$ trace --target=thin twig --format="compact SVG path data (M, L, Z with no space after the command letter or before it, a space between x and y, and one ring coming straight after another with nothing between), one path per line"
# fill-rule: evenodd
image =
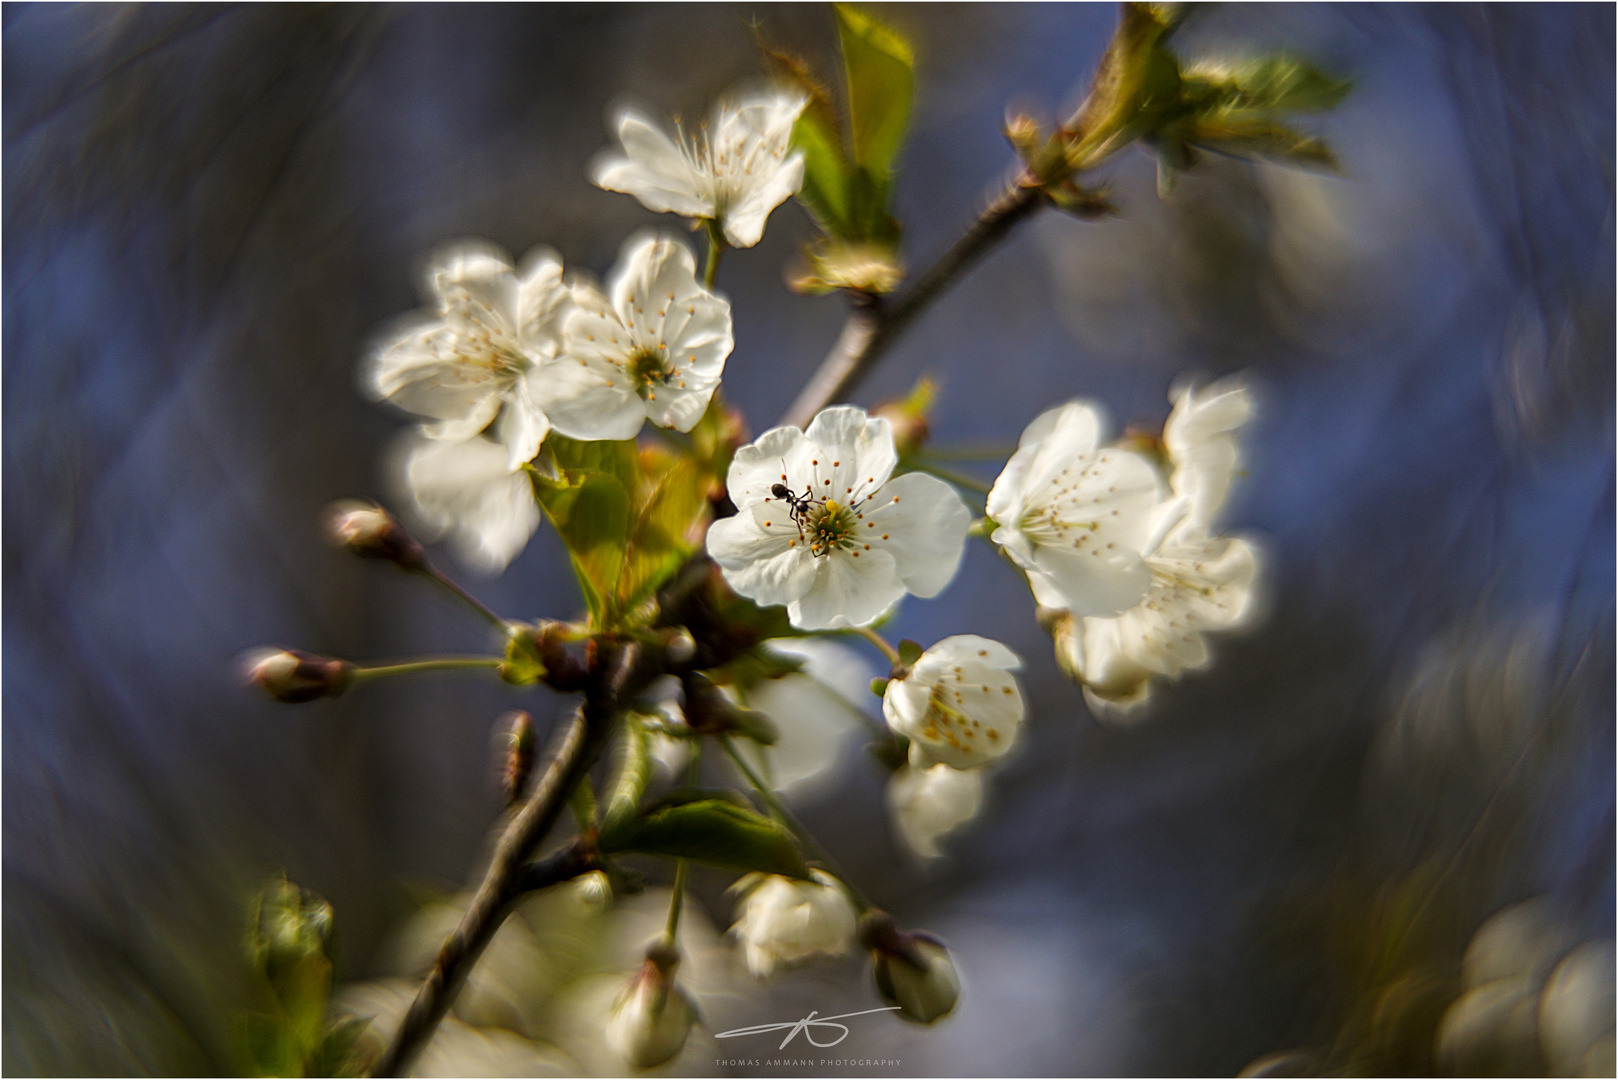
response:
M952 283L1025 218L1047 204L1039 187L1024 184L1021 177L1007 186L956 243L891 304L869 293L852 293L852 310L839 338L780 422L805 428L819 411L852 391L903 330Z
M447 1012L468 974L521 893L531 853L553 826L574 786L584 776L609 735L623 693L631 692L641 648L632 642L619 647L605 646L599 671L594 672L582 706L568 727L541 780L499 839L490 866L456 930L449 936L390 1043L371 1072L375 1076L400 1076L408 1069Z

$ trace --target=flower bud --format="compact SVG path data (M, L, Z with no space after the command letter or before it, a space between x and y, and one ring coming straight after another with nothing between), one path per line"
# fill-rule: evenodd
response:
M959 999L960 984L947 948L932 935L920 932L899 932L886 912L871 912L861 921L860 939L871 951L875 981L880 997L898 1007L904 1017L924 1024L931 1024L951 1012Z
M669 662L682 665L692 660L696 654L696 642L690 631L683 627L676 627L668 635L665 642L665 653Z
M914 455L923 449L930 435L928 416L937 396L938 386L933 379L922 377L906 397L879 405L874 411L874 415L889 420L897 451L901 457Z
M503 680L514 685L529 685L542 681L554 689L565 692L581 689L588 678L585 669L565 648L570 632L566 624L558 622L544 622L537 624L509 623L505 662L499 667L499 674Z
M671 1060L681 1052L696 1018L696 1010L687 994L675 984L674 975L679 963L679 954L672 946L659 942L648 949L645 962L613 1004L605 1025L605 1040L609 1049L634 1068L649 1069Z
M748 969L759 978L770 976L779 965L793 964L817 955L839 956L846 953L855 935L856 915L842 884L824 871L812 870L812 880L802 881L775 875L751 874L732 887L744 894L731 932L742 942Z
M422 545L411 537L393 516L376 504L354 501L343 501L333 505L328 512L327 531L333 541L362 557L390 561L407 570L417 570L427 565Z
M323 657L299 650L266 648L249 653L243 660L243 671L248 681L255 683L277 700L286 703L301 703L324 697L341 695L352 682L353 665L343 660Z

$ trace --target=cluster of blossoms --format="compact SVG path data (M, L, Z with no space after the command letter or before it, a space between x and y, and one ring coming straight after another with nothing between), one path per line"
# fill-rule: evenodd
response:
M1250 542L1213 532L1239 460L1236 432L1252 414L1251 394L1240 381L1229 380L1201 389L1180 388L1160 440L1141 438L1104 445L1104 422L1097 406L1078 401L1046 411L1031 424L988 497L987 513L998 524L991 537L1022 568L1054 634L1058 660L1099 714L1126 712L1147 700L1153 676L1172 677L1209 661L1204 632L1238 628L1252 617L1256 553Z
M540 520L524 469L551 431L581 440L632 439L646 421L685 432L697 423L711 399L733 344L729 303L697 282L693 255L681 240L667 235L640 234L627 241L604 290L579 275L564 279L561 261L550 249L536 249L515 269L501 251L485 245L457 244L434 261L426 282L434 308L379 347L366 371L366 386L379 396L424 419L404 451L403 484L417 515L433 536L449 534L470 562L501 568L525 545Z
M881 750L893 768L886 795L900 839L923 859L940 855L939 841L977 815L984 801L984 773L1015 746L1026 714L1018 656L1002 643L972 634L891 647L872 629L908 595L935 597L955 578L969 534L987 534L1021 570L1055 637L1058 660L1098 711L1128 710L1146 700L1152 681L1208 662L1204 632L1234 628L1251 617L1256 554L1247 541L1218 535L1216 524L1239 461L1236 433L1253 412L1248 390L1232 381L1178 392L1161 438L1136 435L1109 445L1098 407L1077 401L1045 411L1030 426L990 492L979 523L952 485L901 455L891 420L848 405L822 409L805 428L779 426L730 454L724 490L736 512L706 525L704 549L733 593L763 607L779 607L799 633L859 632L881 648L892 665L885 678L866 681L882 698ZM363 371L366 390L421 419L402 445L399 474L405 500L432 538L448 538L470 563L497 570L520 552L540 522L536 489L569 442L633 441L646 423L688 434L704 421L734 344L730 304L712 288L720 254L758 243L770 212L804 185L805 161L792 136L809 103L802 93L773 92L719 108L708 125L672 136L633 110L617 119L618 146L591 165L595 184L705 225L709 247L703 274L683 240L650 230L630 237L604 284L565 269L556 252L538 247L517 264L493 245L459 242L432 259L425 284L428 307L379 343ZM832 675L815 672L815 645L746 642L760 667L795 649L806 663L803 675L774 671L751 700L711 654L698 665L696 627L626 623L619 617L665 603L666 595L589 589L593 653L623 631L663 633L665 661L615 706L643 750L625 811L589 834L609 854L608 824L642 813L647 753L676 770L687 748L714 734L780 821L791 821L772 792L825 766L838 748L822 701L798 717L783 703L792 678L812 679L856 713ZM946 947L924 934L903 933L827 869L808 866L794 847L788 860L748 862L784 873L749 873L736 884L737 917L731 929L754 976L861 944L870 951L878 990L907 1017L929 1024L953 1009L961 988ZM610 1007L604 1041L629 1066L649 1069L681 1053L698 1012L678 981L679 871L667 929ZM329 695L379 671L283 650L256 658L252 677L287 702ZM338 535L355 551L431 575L421 548L379 507L352 507L337 520ZM483 612L508 632L507 665L527 648L527 679L577 691L588 677L557 637ZM809 747L820 763L756 777L726 736L733 733L764 745ZM694 546L716 492L664 527ZM533 761L532 745L508 774L508 800L518 800ZM618 550L627 566L637 553L621 531ZM679 689L650 693L653 674Z

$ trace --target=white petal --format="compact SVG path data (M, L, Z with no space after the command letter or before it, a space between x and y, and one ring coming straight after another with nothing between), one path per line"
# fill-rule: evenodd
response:
M1029 572L1037 602L1048 607L1064 607L1079 615L1112 615L1133 607L1145 594L1150 582L1150 575L1140 555L1128 548L1107 552L1100 548L1077 550L1059 546L1041 545L1034 550L1034 566Z
M556 251L541 245L533 249L525 256L518 274L516 309L516 335L525 351L537 357L553 356L561 340L562 326L570 306L570 290L562 281L562 262Z
M756 504L734 516L716 521L709 527L706 543L708 554L721 566L728 584L739 593L763 605L793 604L812 587L816 577L815 559L798 538L797 530L785 516L774 514L763 504Z
M862 497L887 481L897 463L897 454L890 424L884 417L869 418L862 408L839 406L822 410L811 423L805 434L810 441L830 455L831 461L821 460L816 467L816 493L832 495L840 500Z
M467 300L481 313L494 315L507 332L516 332L518 287L509 256L497 246L481 241L462 240L436 252L431 261L427 276L428 285L445 312Z
M464 364L455 354L454 332L437 320L414 326L380 348L369 362L366 382L369 390L408 412L437 422L428 431L431 437L459 441L478 433L492 421L500 408L504 382L487 369Z
M887 803L900 836L915 853L924 858L935 858L941 854L937 845L939 839L977 815L982 799L982 770L957 770L945 765L918 767L907 765L894 774L887 788Z
M522 385L506 404L494 426L493 432L498 442L506 448L508 455L508 467L514 471L535 457L551 426L547 417L533 402L526 386Z
M733 247L744 248L756 245L762 237L769 214L783 202L801 189L805 167L802 153L792 154L778 169L772 170L764 182L751 186L742 197L726 207L721 220L727 242Z
M607 294L613 308L627 327L645 326L647 314L662 310L667 303L680 300L703 291L695 279L695 258L683 242L669 234L644 231L633 235L621 248L618 261L607 283Z
M976 635L956 635L941 640L928 648L924 655L946 667L968 663L975 663L999 670L1019 670L1022 666L1022 660L1015 652L1001 642Z
M813 583L802 597L788 606L789 617L794 626L804 629L826 629L864 625L874 620L906 592L898 576L893 559L887 552L874 548L863 553L836 549L824 557L810 559L815 564Z
M727 491L733 503L744 510L771 497L771 489L777 483L784 482L784 477L809 476L810 460L819 456L819 451L797 427L783 426L767 431L754 442L738 449L732 461L727 477Z
M609 154L601 155L591 167L591 181L604 189L631 194L649 209L660 212L671 212L690 217L712 217L715 212L711 197L711 186L704 184L681 149L663 132L641 114L627 110L618 119L618 135L624 156Z
M405 444L402 463L404 492L429 540L448 534L462 558L474 566L495 571L505 566L526 544L539 522L539 513L526 473L510 471L506 448L478 436L462 442L415 439Z
M912 473L889 480L861 511L863 525L862 534L869 534L869 542L892 553L899 576L910 593L929 598L944 590L959 568L972 515L953 488L935 477L920 473Z
M581 360L565 353L542 367L530 380L532 392L556 431L571 438L590 440L634 438L645 421L645 405L634 392L627 377L609 364L598 360Z

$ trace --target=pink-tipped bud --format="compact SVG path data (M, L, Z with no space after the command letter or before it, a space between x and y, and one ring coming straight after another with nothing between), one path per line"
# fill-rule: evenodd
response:
M613 1004L605 1025L605 1040L609 1048L635 1069L649 1069L673 1059L680 1053L697 1018L695 1006L673 979L679 963L679 953L670 945L660 942L647 949L645 962Z
M375 504L356 501L345 501L334 504L328 511L327 532L333 541L362 557L390 561L407 570L419 570L426 564L423 548L390 513Z
M260 686L273 698L284 703L300 703L343 693L352 681L353 665L343 660L324 657L298 650L268 648L251 653L244 658L243 667L247 680Z
M862 919L859 931L860 940L871 952L875 982L880 995L888 1003L898 1006L902 1016L923 1024L931 1024L951 1012L959 1000L960 982L947 949L937 938L923 932L900 932L886 913L872 910Z

